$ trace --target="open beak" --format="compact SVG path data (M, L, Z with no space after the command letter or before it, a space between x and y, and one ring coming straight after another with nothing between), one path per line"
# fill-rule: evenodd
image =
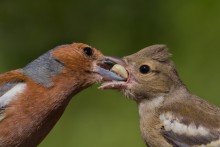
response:
M126 69L125 68L126 64L125 63L121 58L118 58L106 56L105 57L104 59L97 62L96 71L98 73L103 77L103 84L109 83L107 84L109 84L113 82L114 84L110 84L115 86L115 83L124 83L127 81L128 77L128 73ZM116 87L110 86L105 87L101 86L102 89L109 89L116 88L118 89L116 85Z

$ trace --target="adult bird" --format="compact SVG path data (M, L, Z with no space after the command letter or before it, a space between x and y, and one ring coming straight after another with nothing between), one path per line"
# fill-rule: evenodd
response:
M121 59L118 58L108 57L105 62L110 64L104 68L116 73L125 79L125 81L106 80L100 87L102 89L117 89L123 92L124 95L131 98L137 102L140 116L140 128L145 144L151 147L188 147L192 146L211 147L220 147L220 108L210 104L204 100L190 92L180 79L175 68L174 64L169 57L170 55L166 46L164 45L154 45L145 48L136 53Z
M28 147L37 146L45 137L50 131L59 119L63 113L71 98L76 94L82 90L103 79L101 75L104 70L98 66L99 61L104 58L101 52L83 43L74 43L72 44L59 46L47 52L23 68L7 72L0 75L0 146L3 147L23 146ZM116 80L120 80L120 77L115 76Z

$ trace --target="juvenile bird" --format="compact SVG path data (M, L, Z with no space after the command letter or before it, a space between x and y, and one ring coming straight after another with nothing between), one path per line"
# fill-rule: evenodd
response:
M38 145L42 141L62 115L71 98L80 91L103 79L101 75L105 70L98 66L100 60L105 57L97 50L85 44L79 43L74 43L72 44L59 46L47 52L23 68L7 72L0 75L0 147L11 147L15 146L30 147ZM121 79L115 75L115 76L116 81Z
M134 54L127 56L122 59L110 57L105 58L105 62L109 64L104 68L118 74L126 80L124 81L107 80L99 87L102 89L118 89L126 96L131 98L136 101L138 106L140 119L140 127L141 133L146 144L151 147L188 147L193 146L200 147L220 147L220 108L210 104L199 97L190 93L189 91L180 79L175 68L174 64L169 57L170 55L166 46L164 45L152 45L154 46L147 47Z

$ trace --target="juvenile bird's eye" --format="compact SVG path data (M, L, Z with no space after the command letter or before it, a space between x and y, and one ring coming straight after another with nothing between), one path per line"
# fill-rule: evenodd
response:
M93 51L92 48L88 47L86 47L83 49L85 54L89 56L92 56L93 55Z
M150 71L150 67L147 65L142 65L139 69L142 74L146 74Z

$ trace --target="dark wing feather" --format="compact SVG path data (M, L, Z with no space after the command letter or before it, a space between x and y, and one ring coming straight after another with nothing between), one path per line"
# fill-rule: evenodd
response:
M180 103L176 102L176 103L163 108L163 112L172 112L173 118L171 122L172 124L172 121L176 121L186 126L190 126L188 125L193 124L198 128L200 126L208 130L207 134L194 135L190 135L190 133L174 133L172 129L170 130L166 130L165 127L162 127L161 132L163 136L168 142L174 146L179 147L198 146L203 145L207 145L216 141L219 141L219 145L217 146L220 146L220 109L218 107L211 105L204 100L201 99L195 96L191 95L191 97L188 97Z
M171 144L175 147L188 147L193 146L206 145L211 143L211 142L219 140L220 136L220 132L214 131L210 131L210 133L205 136L193 136L181 135L177 134L172 131L165 131L163 128L161 132L163 136L170 144ZM220 147L220 144L219 145Z
M7 83L5 84L0 86L0 97L5 94L5 93L16 85L16 83Z
M0 98L8 91L14 87L17 83L24 82L26 78L25 77L22 71L23 70L13 70L15 71L10 71L6 73L0 75ZM4 111L7 106L1 105L0 103L0 116L2 115Z
M7 83L5 84L0 86L0 99L1 97L2 96L8 91L14 87L17 83ZM4 112L4 111L7 106L2 106L0 103L0 118L1 116Z

